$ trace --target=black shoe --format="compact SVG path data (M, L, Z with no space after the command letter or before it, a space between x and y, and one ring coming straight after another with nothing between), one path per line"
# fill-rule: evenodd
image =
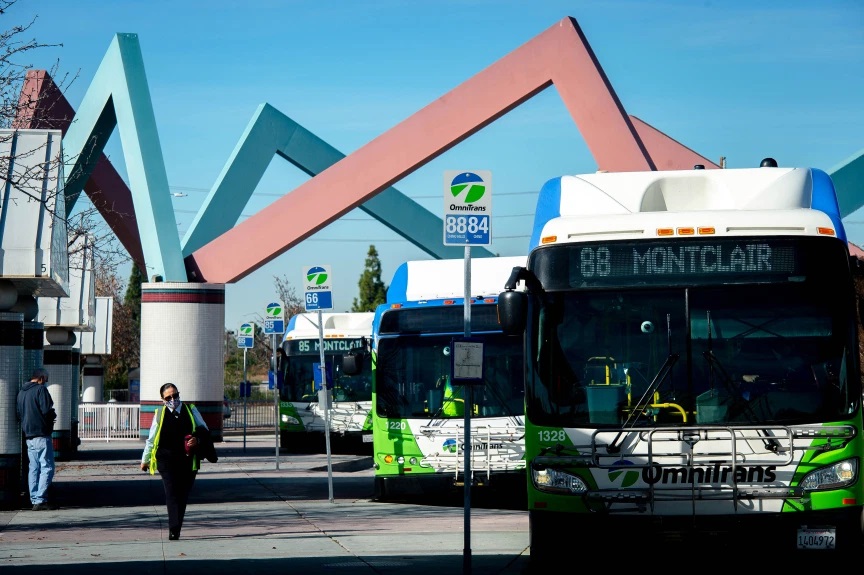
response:
M44 503L34 504L32 508L33 511L56 510L60 507L52 503L48 502L42 502Z
M169 540L178 540L179 538L179 531L169 531Z

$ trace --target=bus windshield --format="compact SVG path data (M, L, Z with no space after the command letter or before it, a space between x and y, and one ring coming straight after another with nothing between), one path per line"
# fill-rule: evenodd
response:
M379 416L394 418L420 417L441 418L464 417L463 386L450 384L451 365L450 350L452 335L422 336L404 335L399 337L382 337L377 344L377 363L375 371L376 410ZM484 350L484 383L476 386L473 394L474 414L481 416L498 416L521 415L524 410L524 396L522 386L522 338L497 334L483 334Z
M813 273L800 280L771 284L688 285L604 290L565 290L535 294L538 311L529 330L529 351L533 361L526 390L528 418L536 424L572 427L655 426L706 424L801 424L845 419L857 407L859 384L847 376L854 365L855 316L847 283L829 274Z
M289 347L289 355L285 358L284 381L280 396L282 401L291 401L318 402L318 397L315 388L315 369L319 370L320 356L319 352L301 355L291 355ZM326 372L328 376L333 378L333 401L370 401L372 397L372 379L370 362L364 360L360 374L350 376L343 373L341 365L342 359L342 354L325 353ZM345 349L355 349L350 346Z

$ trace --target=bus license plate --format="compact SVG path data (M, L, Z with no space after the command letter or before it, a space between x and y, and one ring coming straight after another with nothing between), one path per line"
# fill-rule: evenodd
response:
M799 528L797 534L797 549L834 549L836 544L836 537L834 529L817 529Z
M363 434L362 437L362 443L372 443L373 441L373 435L371 434Z

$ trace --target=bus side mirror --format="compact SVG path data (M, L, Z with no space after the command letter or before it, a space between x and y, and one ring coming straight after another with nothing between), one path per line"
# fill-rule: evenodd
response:
M342 373L348 376L352 376L360 374L362 370L363 355L357 353L351 352L342 356Z
M516 335L522 333L526 326L528 294L524 292L508 290L499 295L497 306L498 316L498 320L503 332L508 335Z

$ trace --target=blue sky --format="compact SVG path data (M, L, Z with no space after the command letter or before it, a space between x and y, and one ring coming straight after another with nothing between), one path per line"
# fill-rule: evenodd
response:
M782 166L813 166L829 171L864 150L864 5L859 0L809 1L570 1L466 0L198 1L21 0L3 16L6 28L39 16L29 33L42 42L64 44L32 53L29 62L46 70L59 61L60 70L80 75L64 93L77 108L115 33L136 33L139 37L177 219L181 239L259 105L267 102L347 155L569 15L579 23L625 109L715 162L725 155L728 168L756 167L764 156L774 156ZM442 172L449 170L491 170L493 183L492 251L506 256L526 254L537 190L551 177L594 171L597 166L553 86L394 185L436 215L443 214ZM370 244L379 252L385 284L401 262L429 256L359 210L354 210L226 290L226 325L230 330L256 318L275 297L274 275L299 285L303 265L332 265L335 312L350 309ZM276 157L243 213L245 219L304 182L308 176ZM864 210L846 218L851 241L864 245ZM106 150L120 173L125 174L119 137L115 135Z

